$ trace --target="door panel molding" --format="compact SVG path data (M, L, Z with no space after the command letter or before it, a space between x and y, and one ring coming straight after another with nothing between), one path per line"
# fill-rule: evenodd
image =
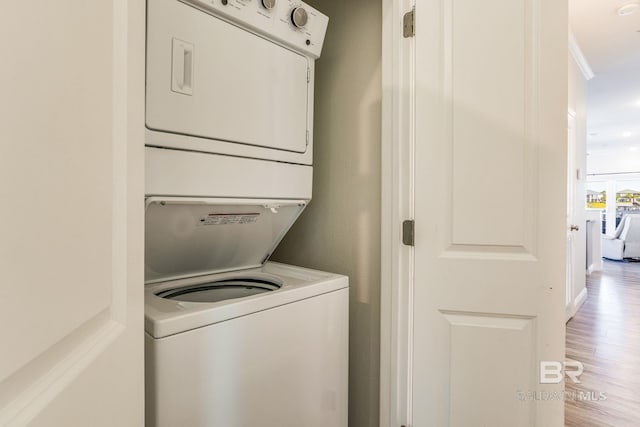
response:
M442 43L442 104L445 108L441 122L444 128L441 151L445 164L450 164L448 178L451 183L451 205L442 218L451 223L450 240L444 247L464 247L466 253L476 248L485 253L496 247L496 252L505 253L505 247L516 253L524 251L535 256L535 242L536 226L533 215L537 201L528 195L536 194L536 170L538 139L537 122L539 103L537 97L539 87L538 66L538 13L533 0L511 1L508 6L501 1L477 2L465 0L453 2L440 2L440 8L444 11ZM499 28L486 29L484 23L499 16ZM503 204L490 201L509 199L510 209L504 209ZM479 162L486 165L482 171L471 168ZM502 75L495 75L497 69Z
M122 324L111 319L108 309L89 320L85 324L53 346L40 356L32 361L3 382L0 416L0 425L26 425L32 420L66 387L70 384L123 333L125 328Z

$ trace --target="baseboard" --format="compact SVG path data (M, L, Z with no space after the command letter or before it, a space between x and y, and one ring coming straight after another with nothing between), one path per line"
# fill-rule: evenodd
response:
M570 304L566 306L565 311L565 323L567 323L575 314L574 304L570 303Z
M579 310L586 300L587 296L587 290L585 286L575 299L574 303L575 311L576 312Z
M587 296L587 290L585 287L578 295L573 302L566 306L565 315L565 323L575 316L575 315L579 310L586 300Z

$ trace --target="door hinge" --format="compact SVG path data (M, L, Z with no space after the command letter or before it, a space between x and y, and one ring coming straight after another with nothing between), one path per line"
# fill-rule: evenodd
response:
M415 240L415 220L405 220L402 224L402 241L404 245L410 246L414 246Z
M403 18L403 37L407 38L415 36L415 6L412 10L406 13Z

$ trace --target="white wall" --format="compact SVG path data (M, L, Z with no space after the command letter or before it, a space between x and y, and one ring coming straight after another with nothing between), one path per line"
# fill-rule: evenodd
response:
M378 426L379 396L380 218L381 23L381 1L354 0L346 2L338 0L309 0L310 4L329 16L330 20L322 55L316 64L314 143L314 182L312 202L279 246L272 259L283 262L345 274L350 277L350 326L349 425L355 427Z
M576 135L575 160L575 168L580 171L578 176L576 171L572 171L575 179L575 197L574 202L575 222L581 228L573 234L575 252L573 260L575 266L573 273L573 299L576 309L584 301L586 281L585 273L586 265L586 175L587 166L586 145L586 135L587 129L586 125L587 81L571 55L569 61L569 92L568 96L569 104L569 109L576 113Z
M640 151L632 152L626 150L624 151L604 152L593 151L588 155L587 171L589 175L613 174L628 174L640 172Z

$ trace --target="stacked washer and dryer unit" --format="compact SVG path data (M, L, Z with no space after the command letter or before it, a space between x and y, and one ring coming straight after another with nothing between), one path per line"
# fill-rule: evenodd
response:
M320 55L328 18L309 6L296 0L147 0L145 286L146 417L148 426L293 427L347 426L348 281L347 277L267 261L274 249L311 199L314 62Z

